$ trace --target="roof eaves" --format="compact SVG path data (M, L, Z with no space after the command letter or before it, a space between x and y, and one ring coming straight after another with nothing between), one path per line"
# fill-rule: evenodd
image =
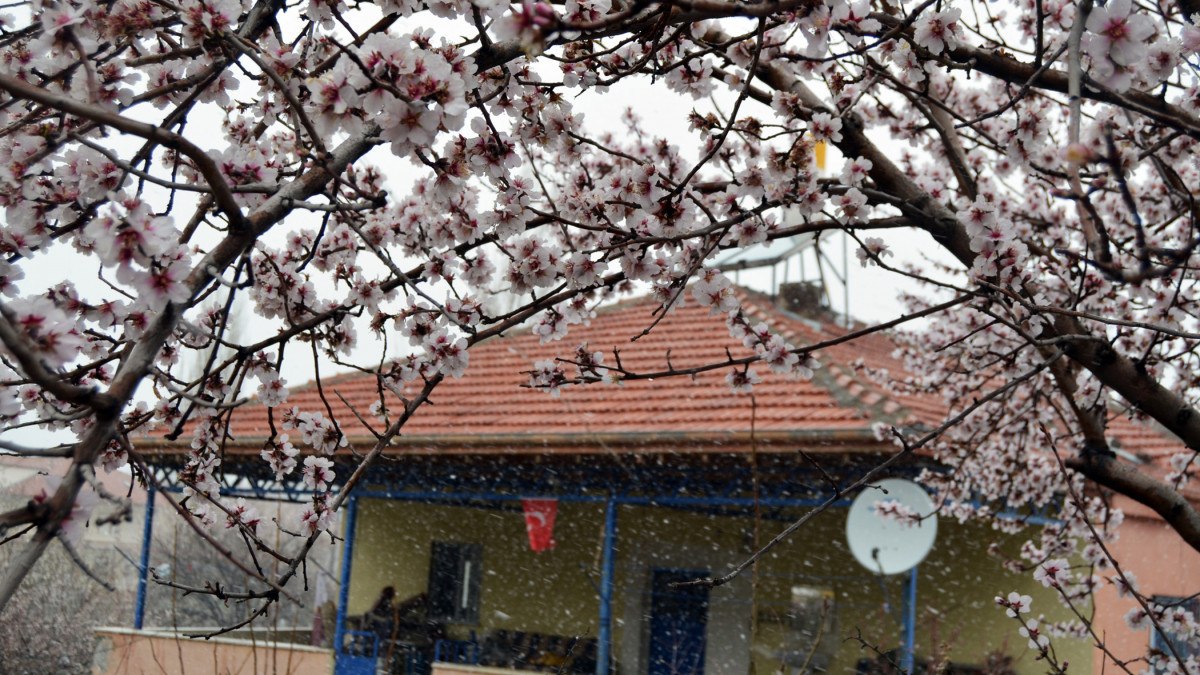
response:
M838 452L878 451L892 445L878 439L873 430L864 428L820 429L719 432L661 432L525 433L499 434L417 434L396 436L389 446L400 449L463 450L509 450L517 454L542 454L549 448L570 448L573 453L606 452L618 449L629 451L644 448L659 452L717 452L758 445L769 451L779 451L779 446L829 449ZM235 451L258 451L266 443L267 437L245 437L230 441L228 448ZM151 453L180 454L190 450L190 444L174 441L148 448ZM368 436L356 436L349 439L350 443L361 447L374 444L375 438Z

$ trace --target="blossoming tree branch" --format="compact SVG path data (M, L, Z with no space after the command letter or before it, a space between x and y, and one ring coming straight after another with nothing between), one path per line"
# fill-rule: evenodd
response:
M926 480L964 518L980 503L1022 508L1058 504L1062 524L1026 547L1025 565L1067 600L1087 595L1094 577L1061 563L1068 558L1113 569L1104 544L1117 520L1100 497L1107 489L1156 511L1190 547L1200 549L1200 514L1184 496L1200 443L1196 254L1199 118L1197 2L845 0L568 0L563 4L494 1L36 0L9 5L0 34L0 195L0 417L9 431L32 426L69 431L72 441L51 447L0 439L6 453L71 459L54 490L0 518L5 545L22 548L0 582L0 611L48 546L87 518L112 518L128 505L120 494L80 500L96 473L125 465L146 482L138 437L190 438L186 498L175 507L199 529L228 525L286 564L282 576L249 569L260 614L281 597L361 476L444 378L462 376L473 345L523 324L563 346L560 360L530 364L530 385L550 389L690 374L672 367L638 373L570 343L570 329L613 293L648 288L665 310L697 302L727 316L729 327L757 356L708 365L728 372L731 387L748 390L763 369L806 377L822 345L791 344L741 313L732 286L711 261L731 249L804 233L845 232L860 242L859 259L927 285L890 321L853 332L846 339L922 317L930 328L904 338L915 379L892 385L937 394L948 402L947 424L919 440L897 432L898 454L924 448L950 469ZM299 471L316 496L285 547L269 545L251 508L220 496L218 479L227 415L252 395L273 408L273 433L261 455L280 478ZM359 368L404 398L404 410L357 411L380 431L350 475L338 477L329 458L347 442L331 410L293 410L280 369L287 358ZM686 149L645 129L635 102L620 134L601 132L572 103L579 96L629 86L695 101ZM1155 424L1180 441L1169 476L1154 475L1116 458L1105 431L1117 416ZM959 263L955 268L896 261L885 242L899 236L922 236ZM241 338L228 328L236 302L273 327L267 337ZM821 175L812 163L815 143L830 143L846 159L840 173ZM72 271L49 288L32 281L33 269L58 264ZM409 190L388 190L388 172L401 163L417 176ZM394 363L377 358L386 339L404 341L412 353ZM1020 626L1033 646L1053 661L1051 642L1036 626ZM519 299L511 309L489 312L485 299L500 289ZM1028 610L1028 597L999 598L1013 616ZM1146 618L1166 615L1143 597ZM198 375L184 366L202 355Z

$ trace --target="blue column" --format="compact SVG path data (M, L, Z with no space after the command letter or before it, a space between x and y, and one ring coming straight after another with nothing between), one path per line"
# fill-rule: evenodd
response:
M152 539L152 528L156 495L157 490L151 478L147 482L147 496L144 516L142 545L139 562L139 572L135 610L134 627L137 631L143 629L144 624L150 554Z
M914 566L909 572L904 596L903 611L903 648L901 668L904 673L911 674L914 668L915 654L915 635L917 611L917 591L918 567Z
M617 502L615 498L609 498L605 506L605 517L600 588L600 599L596 675L609 675L612 656L612 604L614 584L615 550L617 522Z
M344 645L345 623L348 600L348 592L350 580L357 513L357 496L352 494L345 501L344 532L343 530L344 541L341 565L341 572L336 621L335 633L333 645L335 660L341 657Z

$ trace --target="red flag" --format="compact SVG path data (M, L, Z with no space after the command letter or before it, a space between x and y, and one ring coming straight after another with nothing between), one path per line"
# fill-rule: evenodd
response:
M522 503L527 531L531 550L538 552L553 549L556 543L553 537L553 531L557 509L557 499L522 499Z

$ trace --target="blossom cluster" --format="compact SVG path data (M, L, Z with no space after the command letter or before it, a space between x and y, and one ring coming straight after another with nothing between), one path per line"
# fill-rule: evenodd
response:
M771 375L811 378L821 355L788 332L742 310L740 292L715 261L729 251L798 236L811 237L814 250L843 231L859 239L858 259L928 283L895 308L924 311L953 294L960 304L927 316L925 330L898 335L897 369L873 373L898 400L942 403L953 423L920 448L947 470L923 475L953 518L985 520L1002 533L1023 529L1015 514L1049 514L1057 523L1030 535L1012 565L1068 602L1087 596L1114 564L1105 548L1122 517L1057 460L1153 414L1141 388L1098 370L1118 360L1139 377L1165 384L1156 419L1165 425L1200 404L1194 196L1200 87L1194 70L1200 30L1173 6L1153 12L1128 0L1095 4L1084 18L1068 0L1019 0L1014 7L980 14L965 2L905 3L878 13L868 0L823 0L768 17L747 34L728 33L750 5L699 3L648 31L641 7L601 0L508 3L495 0L385 0L370 8L329 0L290 5L242 0L188 0L178 3L65 0L4 23L0 49L0 209L0 424L68 431L86 464L142 472L134 448L154 432L186 449L179 477L193 518L256 533L263 519L225 490L230 444L247 446L278 481L300 484L313 494L297 530L312 537L332 524L355 432L364 424L407 420L442 378L464 376L478 341L524 328L563 353L533 363L528 384L556 393L568 385L621 382L640 375L570 336L607 300L630 291L649 292L663 310L694 302L723 317L743 352L719 365L731 390L745 393ZM381 399L367 411L298 399L292 388L310 373L351 368L377 376ZM913 229L950 257L913 263L877 229ZM656 89L618 119L600 120L593 96L621 95L635 81ZM247 399L262 406L269 431L247 440L229 432ZM1194 474L1194 442L1171 454L1166 490L1180 490ZM659 90L690 108L670 133L656 132ZM1053 624L1029 618L1019 628L1034 650L1046 650ZM1186 632L1195 627L1177 608L1160 607L1130 621L1162 620ZM997 600L1016 618L1029 610L1025 595ZM457 27L435 32L426 12ZM58 525L67 536L76 525L75 511ZM289 364L312 360L303 377ZM835 165L817 167L823 150Z

